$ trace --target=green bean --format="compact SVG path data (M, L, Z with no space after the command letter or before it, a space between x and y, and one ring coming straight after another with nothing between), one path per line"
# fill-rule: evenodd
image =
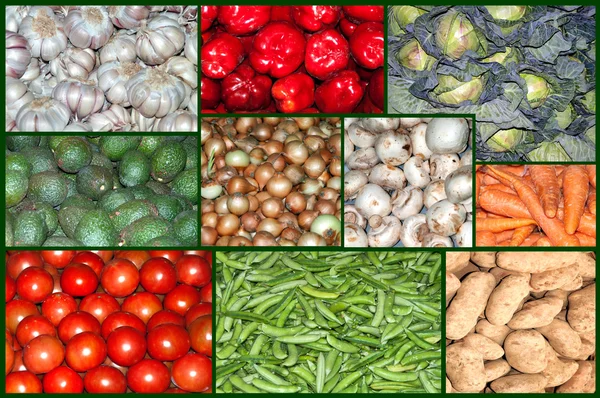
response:
M367 355L367 356L353 364L348 366L346 370L352 372L358 369L362 369L366 366L376 361L381 358L384 354L384 352L380 351L372 353L371 353Z
M379 259L375 254L374 252L367 252L367 257L370 261L373 264L378 268L382 268L383 266L382 262Z
M425 360L434 359L441 357L441 352L437 351L424 351L412 354L403 358L400 362L403 365L411 364Z
M341 368L344 361L344 359L343 355L339 355L339 351L334 351L338 354L330 370L327 374L326 379L326 383L328 382L337 375L339 374Z
M249 355L257 355L261 352L263 345L267 342L268 338L266 335L259 335L255 340L249 352Z
M412 381L417 380L418 376L416 372L396 372L390 371L386 369L374 367L370 366L369 369L376 375L382 378L390 381L403 382Z
M253 313L260 315L264 314L269 308L278 303L279 303L284 296L283 294L279 294L269 298L265 300L254 309Z
M315 289L311 287L307 286L300 286L300 290L301 290L306 294L310 296L315 298L326 299L336 299L339 297L339 293L335 292Z
M290 371L294 374L298 376L310 384L314 385L316 381L316 376L306 369L300 366L296 366Z
M431 393L439 393L440 391L435 387L434 387L427 374L428 373L424 371L420 371L418 376L421 383L426 392Z
M372 277L361 271L355 270L349 272L351 273L351 274L360 279L364 282L372 286L377 289L386 290L388 290L388 286L384 283L377 280Z
M371 326L376 327L380 325L383 320L384 316L384 310L386 297L385 292L384 290L378 290L377 293L377 309L371 321Z
M243 381L239 376L235 375L230 375L229 380L234 387L245 393L260 393L261 391L255 387Z
M299 392L301 388L297 386L285 385L278 385L256 378L251 381L253 385L261 390L272 393L294 393Z
M357 347L351 344L344 341L338 339L329 333L326 338L330 346L331 346L338 351L348 353L356 353L360 351L361 350Z
M269 382L280 385L290 385L290 383L284 379L276 375L265 368L259 365L255 364L253 367L260 376Z
M282 363L282 366L290 367L295 365L297 363L299 355L298 356L298 351L296 345L292 344L287 344L288 356L286 360Z
M288 344L303 344L317 342L320 338L320 336L315 334L303 334L305 335L287 336L281 336L276 338L277 341Z
M370 312L359 307L351 305L348 309L348 311L360 316L367 318L373 318L373 314Z
M278 293L287 291L294 288L303 286L307 284L306 280L293 280L295 281L286 282L272 288L270 290L271 293Z
M416 344L414 342L410 341L411 342L406 342L399 350L396 354L395 357L395 361L397 362L401 362L408 352L413 348L414 348Z
M253 322L245 326L240 335L238 338L238 343L241 344L253 333L258 329L259 325L257 322Z
M315 385L315 389L317 393L322 393L325 382L326 371L325 364L325 358L322 353L320 353L317 362L317 367Z
M271 268L277 261L280 257L280 253L276 252L274 252L263 262L262 263L258 268L262 270Z
M229 311L224 313L224 317L230 317L236 319L240 319L252 322L265 323L270 323L269 319L261 315L254 313L238 311L235 312Z
M292 299L295 294L295 288L288 291L275 306L272 307L263 314L268 318L271 319L283 312L287 306L292 300Z
M326 382L323 388L323 393L329 393L338 383L340 379L341 378L339 374L336 373L333 377Z
M425 349L432 349L436 347L436 346L427 342L408 329L405 329L405 333L406 333L408 338L412 341L419 347Z
M337 385L332 389L331 393L336 393L340 392L354 383L363 375L362 371L356 371L347 376L343 379L339 381Z
M319 312L327 319L333 322L335 322L341 325L343 324L336 316L333 312L331 312L327 306L320 300L316 299L315 302L316 307Z

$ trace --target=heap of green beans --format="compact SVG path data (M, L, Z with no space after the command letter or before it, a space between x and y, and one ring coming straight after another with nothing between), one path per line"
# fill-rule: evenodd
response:
M441 390L441 254L436 252L322 252L217 252L216 315L216 389L222 393L367 393L371 392L436 393Z

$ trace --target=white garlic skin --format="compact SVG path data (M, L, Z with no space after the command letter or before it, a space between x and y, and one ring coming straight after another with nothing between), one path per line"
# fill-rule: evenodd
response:
M195 65L185 57L175 56L168 59L166 63L164 64L165 70L168 74L175 76L181 79L193 89L197 88L198 84L198 75Z
M5 6L5 29L12 32L18 32L20 25L22 21L27 15L31 6Z
M133 107L131 110L131 122L134 127L137 131L152 131L154 126L160 119L152 117L148 117L150 118L144 116Z
M65 20L65 31L70 42L75 46L81 48L90 48L95 50L105 45L111 36L114 30L114 26L111 21L105 7L81 7L80 9L70 10Z
M178 110L162 118L154 128L155 132L198 132L197 115L185 110Z
M188 104L187 109L191 112L197 115L198 113L198 95L197 90L193 90L191 94L189 103Z
M186 36L186 40L184 50L185 57L193 63L194 65L198 65L198 39L197 28L192 33Z
M140 59L149 65L159 65L164 63L171 57L179 53L183 49L185 42L185 34L178 22L163 16L159 16L150 20L146 25L141 27L137 33L136 46L136 53Z
M92 50L88 48L68 48L56 58L50 61L50 70L60 83L70 78L75 78L87 80L90 74L94 69L96 65L96 53Z
M11 77L6 77L5 87L6 93L5 99L6 103L6 115L11 119L15 119L18 112L24 105L33 101L35 96L30 92L25 84L19 80Z
M49 7L39 6L35 6L30 9L28 16L23 19L19 28L19 33L28 40L32 56L41 58L45 61L49 61L57 57L67 46L67 37L64 31L62 21L60 21Z
M55 99L48 97L42 97L26 104L20 109L16 116L15 121L19 131L28 132L56 132L63 131L70 119L71 113L66 105Z
M63 131L64 132L91 132L93 131L90 126L89 126L82 122L73 122L65 127Z
M87 119L86 123L94 132L103 131L123 131L123 128L131 124L131 118L128 110L119 105L112 105L110 108L100 113L93 114Z
M23 36L13 32L7 31L5 33L5 54L6 58L5 65L6 76L14 78L21 78L24 74L31 60L31 53L27 39Z
M100 63L104 64L105 63L114 61L125 62L135 62L137 58L135 43L135 36L125 31L119 31L114 35L113 35L105 45L99 50L100 58Z
M121 63L116 61L105 63L97 69L98 83L99 87L104 91L106 98L110 103L125 106L130 106L128 99L127 90L125 86L130 79L142 69L140 65L130 62Z
M105 101L105 97L103 91L92 85L72 79L59 83L54 89L51 96L68 106L71 112L75 114L76 120L80 120L92 114L100 111L104 105Z
M156 117L160 118L178 109L185 101L189 101L188 86L179 79L166 73L159 68L148 68L140 71L127 82L125 87L127 91L129 103L145 117Z
M141 26L143 20L148 18L150 11L147 6L108 6L108 12L111 20L114 25L120 28L127 29L135 28Z

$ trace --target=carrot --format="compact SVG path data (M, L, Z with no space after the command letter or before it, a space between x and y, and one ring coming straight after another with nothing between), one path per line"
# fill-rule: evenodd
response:
M585 206L589 191L589 178L588 174L583 166L576 165L572 165L567 168L563 174L563 190L565 206L565 215L564 219L565 231L571 235L576 232L582 216L585 211Z
M498 219L483 218L479 219L476 219L476 231L490 231L496 233L508 230L510 230L529 225L535 225L535 221L531 219L523 218L512 218Z
M475 168L476 166L476 171L477 171L483 166L481 165L476 165Z
M511 238L510 242L510 246L520 246L525 240L528 236L532 234L535 229L535 225L530 225L523 227L517 228Z
M496 184L500 183L500 181L492 176L491 176L488 174L486 174L483 179L483 185L489 185Z
M476 207L480 206L477 204L479 199L479 195L484 175L483 173L477 172L476 175Z
M497 170L494 166L488 166L487 170L493 174L510 181L513 187L529 211L532 217L546 234L554 246L578 246L579 243L576 237L570 235L565 232L563 224L555 218L549 218L545 216L542 206L533 188L521 181L521 179L515 175Z
M484 210L478 209L476 211L476 217L483 218L487 218L488 214Z
M510 240L505 240L500 242L495 246L510 246Z
M524 165L499 165L495 167L502 171L514 174L518 176L524 176L525 172L525 168L526 169Z
M596 237L596 216L591 213L585 212L580 220L580 222L577 231L581 233L585 234L589 236ZM557 214L557 218L562 221L564 218L564 208L559 207Z
M527 237L521 245L521 247L525 247L534 246L537 241L541 238L545 236L544 234L540 233L534 233Z
M535 246L542 246L551 247L552 245L550 239L546 236L537 240Z
M536 165L528 168L530 174L536 190L539 196L545 215L550 218L555 218L560 196L560 188L557 179L555 170L553 166Z
M591 214L596 215L596 189L592 188L588 197L587 202L587 209Z
M596 188L596 166L594 165L586 165L585 168L588 173L589 181L591 185L595 188Z
M499 242L506 240L510 240L516 230L505 230L507 231L503 231L496 234L496 240Z
M575 234L578 238L580 241L581 246L596 246L596 238L594 237L589 236L580 232L576 232Z
M517 218L532 218L527 208L519 196L496 190L490 190L480 193L479 204L484 210L508 217Z
M497 190L511 194L516 195L516 193L512 188L502 184L493 184L489 185L485 185L481 187L481 192L487 191L490 190Z
M492 246L496 246L496 235L493 233L489 231L481 231L476 233L476 246L479 247Z

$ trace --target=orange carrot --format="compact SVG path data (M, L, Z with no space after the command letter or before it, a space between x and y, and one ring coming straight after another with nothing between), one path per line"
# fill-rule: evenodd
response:
M525 240L521 245L521 247L525 247L534 246L537 241L541 238L545 236L544 234L540 233L534 233L525 239Z
M506 240L510 240L516 230L505 230L507 231L503 231L496 234L496 240L499 242Z
M585 206L589 191L589 178L588 174L583 166L576 165L572 165L567 168L563 174L563 191L565 206L565 215L564 219L565 231L571 235L575 233L578 227L581 218L585 210Z
M581 246L596 246L596 238L594 237L589 236L580 232L576 232L575 234L578 238L580 241Z
M530 226L521 227L516 229L511 238L510 242L510 246L520 246L525 240L528 236L532 234L535 229L535 225L528 225Z
M476 233L476 246L479 247L492 246L496 246L496 235L493 233L489 231L481 231Z
M537 240L535 246L542 246L551 247L552 245L550 239L546 236Z
M488 174L486 174L483 179L483 185L489 185L496 184L500 183L500 181L492 176L491 176Z
M482 183L482 182L484 175L483 173L477 172L476 175L476 196L475 194L476 200L476 207L478 207L479 194Z
M480 188L482 192L490 190L497 190L515 195L516 195L516 193L512 188L502 184L492 184L490 185L485 185Z
M510 246L510 240L505 240L500 242L495 246Z
M478 209L476 211L476 217L483 218L487 218L488 214L484 210Z
M480 167L481 169L482 165L476 165L475 168L476 166L476 171L478 171Z
M590 213L585 212L580 220L580 222L577 231L592 237L596 237L596 216ZM557 218L562 221L564 218L564 208L559 207L557 214Z
M565 232L563 224L555 218L549 218L545 216L542 206L533 188L521 181L519 177L509 173L505 173L497 169L493 166L486 167L493 175L510 181L513 187L529 211L532 217L546 234L554 246L578 246L579 242L576 237L570 235Z
M532 218L527 208L519 196L496 190L490 190L481 193L480 195L479 204L484 210L508 217L517 218Z
M518 176L523 176L525 173L525 166L523 165L500 165L496 166L496 168L502 171L514 174Z
M510 230L529 225L534 225L535 221L531 219L523 218L512 218L498 219L483 218L479 219L476 219L476 231L490 231L496 233L508 230Z
M555 218L560 196L560 188L557 179L555 170L553 166L537 165L528 168L537 193L539 197L546 216L550 218Z
M592 188L588 197L587 202L587 211L594 215L596 215L596 189Z
M596 188L596 166L594 165L586 165L585 168L588 173L589 179L590 184L595 188Z

